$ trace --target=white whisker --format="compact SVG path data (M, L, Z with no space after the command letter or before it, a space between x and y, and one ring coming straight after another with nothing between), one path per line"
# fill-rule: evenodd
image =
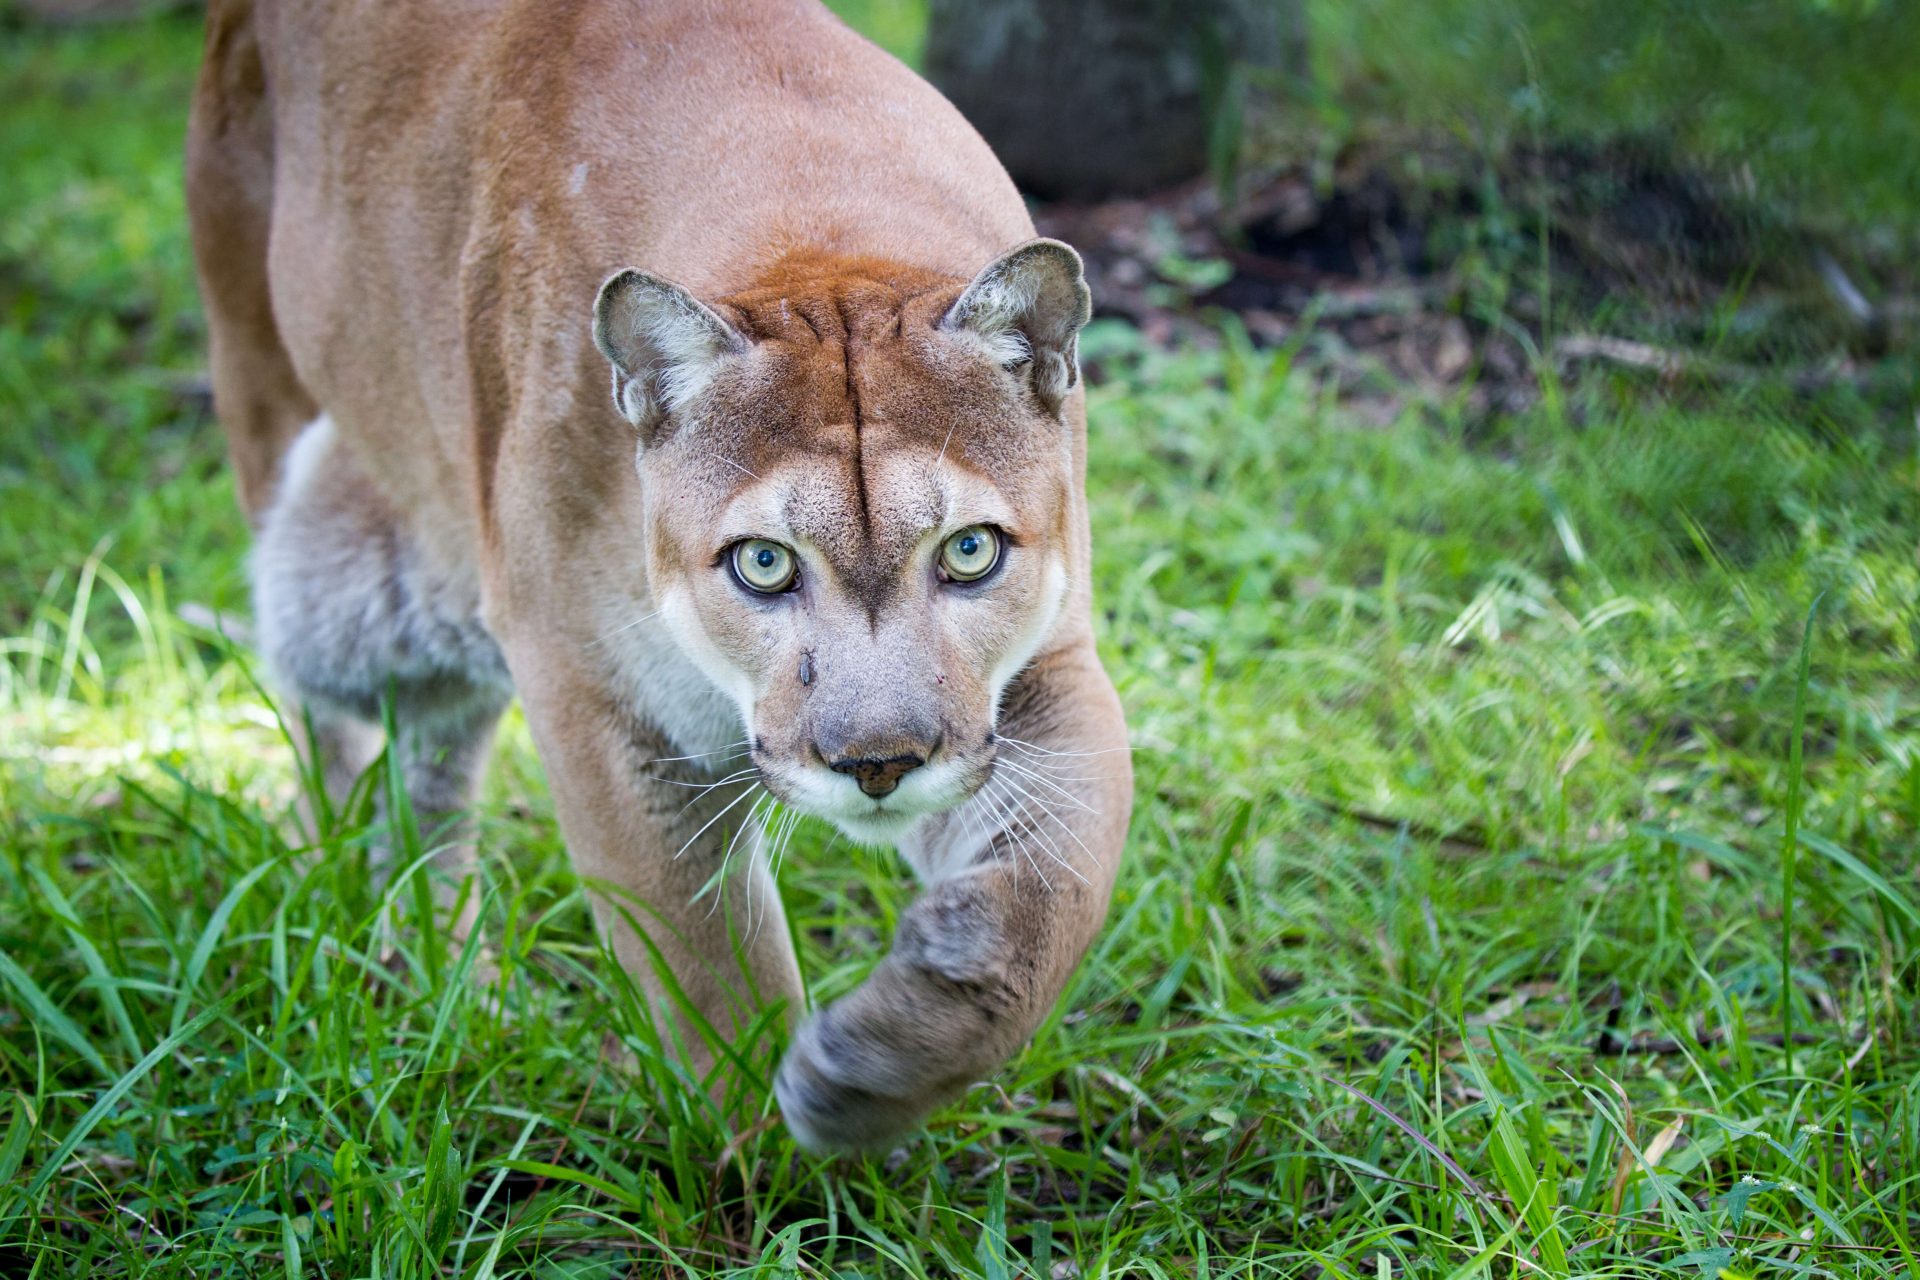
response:
M1041 825L1039 819L1050 814L1044 813L1036 815L1025 798L1017 801L1022 817L1029 829L1041 844L1050 861L1064 868L1086 883L1085 879L1068 861L1058 843Z
M1052 757L1088 757L1125 752L1131 753L1143 749L1132 745L1109 748L1093 751L1060 751L1003 735L995 734L995 741L1011 745L1032 755Z
M1021 809L1032 821L1032 816L1026 809L1025 801L1029 801L1038 806L1042 815L1050 819L1075 842L1091 863L1098 863L1096 858L1069 824L1052 811L1045 803L1010 778L1002 781L1023 799ZM1038 823L1034 822L1035 833L1046 839L1056 861L1085 884L1090 883L1083 874L1066 859L1055 842L1038 828Z
M785 824L780 834L773 861L773 870L776 876L788 849L804 817L801 812L794 810L785 814Z
M758 771L757 767L751 767L736 771L724 778L715 781L702 783L670 778L652 774L643 775L650 780L666 785L695 789L702 792L751 776L757 775Z
M1066 770L1084 767L1077 764L1050 761L1045 759L1030 756L1017 761L1024 768L1061 782L1086 782L1109 781L1118 776L1113 774L1091 774L1070 773ZM1003 751L995 756L996 762L1007 762L1016 759Z
M935 463L936 468L943 462L946 451L957 423L957 418L954 423L950 425L943 442Z
M682 783L667 779L653 779L675 785L696 787L695 792L676 814L676 819L712 791L725 786L757 782L758 778L758 769L749 769L739 771L715 782L704 784Z
M689 847L716 822L759 788L757 781L728 803L704 823L676 852L672 857L676 860L682 856Z
M715 896L715 901L708 914L710 919L726 895L733 854L741 838L752 826L763 805L772 799L771 793L762 791L729 839L722 855L721 865L718 875L719 891ZM750 931L753 927L753 888L750 875L746 901L747 915L745 926Z
M989 801L983 787L947 815L947 824L943 831L947 844L947 860L949 865L958 860L955 853L956 845L967 862L965 867L948 865L945 873L952 874L968 868L991 846L992 834L981 820L981 811Z
M1058 782L1012 760L1003 758L995 763L1007 768L1018 775L1023 776L1057 793L1071 804L1089 813L1097 815L1099 811L1086 803L1079 797Z
M664 609L657 609L620 626L616 627L589 643L586 647L590 649L600 646L615 636L639 626L659 615Z
M748 776L743 773L727 780L709 785L691 797L675 815L676 819L701 800L709 792L724 785L745 785L749 787L748 795L752 785L758 785L758 773Z
M777 886L774 878L783 838L782 832L788 830L792 815L777 799L773 799L766 812L762 815L754 846L755 870L766 872L765 889L774 902L778 901ZM753 935L756 942L767 917L773 914L771 909L761 914Z
M983 792L972 797L956 812L964 820L967 829L962 834L977 842L979 847L975 851L975 857L991 846L992 834L983 818L982 810L988 807L988 799Z
M1000 811L1002 829L1047 891L1053 893L1053 883L1038 863L1028 842L1022 838L1015 825L1023 826L1028 834L1037 837L1042 834L1023 804L1007 788L1004 780L996 778L1005 802ZM1050 853L1049 857L1056 862L1060 861L1057 853Z
M675 757L654 758L644 762L649 766L702 759L717 755L733 753L739 748L747 744L747 738L742 738L713 751Z
M760 851L767 872L767 892L778 902L777 876L780 863L801 817L799 813L787 810L777 802L762 823ZM767 824L771 821L777 823L770 840L767 835ZM772 915L771 911L762 914L762 928L767 915ZM770 842L771 854L766 852Z

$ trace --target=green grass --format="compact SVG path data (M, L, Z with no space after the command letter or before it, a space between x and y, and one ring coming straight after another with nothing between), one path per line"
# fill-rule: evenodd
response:
M1800 215L1854 235L1885 236L1887 222L1898 224L1908 243L1920 229L1913 192L1920 189L1920 70L1909 53L1920 44L1920 10L1899 0L1752 0L1737 4L1688 3L1684 0L1436 0L1412 7L1387 0L1306 0L1315 49L1315 87L1324 126L1377 125L1380 119L1467 134L1493 147L1534 134L1633 139L1728 177L1770 201L1791 200Z
M482 990L400 887L368 880L363 821L300 836L291 756L249 662L181 606L244 611L244 532L205 408L178 388L203 357L180 223L177 150L195 38L180 20L128 30L9 39L0 72L0 726L0 1273L38 1277L815 1275L1140 1276L1915 1275L1920 1238L1920 884L1919 473L1910 436L1846 430L1777 392L1584 384L1491 427L1427 404L1382 427L1346 412L1281 352L1156 352L1122 327L1089 332L1097 566L1105 651L1131 716L1141 801L1109 927L1034 1045L887 1161L820 1162L798 1154L778 1123L737 1128L662 1053L630 988L597 947L522 725L510 719L483 808L486 917L500 975ZM876 959L912 887L901 865L805 832L782 884L816 1000L844 993Z

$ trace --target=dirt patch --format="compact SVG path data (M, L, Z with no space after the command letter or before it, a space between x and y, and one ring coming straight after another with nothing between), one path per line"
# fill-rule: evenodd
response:
M1193 182L1143 199L1040 206L1039 229L1081 249L1099 313L1128 319L1159 343L1216 343L1222 312L1234 315L1256 345L1294 344L1347 395L1395 412L1409 396L1454 398L1469 413L1517 409L1538 398L1540 370L1602 364L1660 380L1778 378L1799 390L1883 383L1874 363L1913 345L1913 289L1897 253L1837 253L1814 230L1772 223L1737 174L1705 175L1664 162L1651 148L1617 145L1513 153L1497 162L1459 150L1356 148L1318 182L1302 171L1281 171L1244 183L1229 202L1210 181ZM1854 278L1879 280L1879 301L1869 302Z

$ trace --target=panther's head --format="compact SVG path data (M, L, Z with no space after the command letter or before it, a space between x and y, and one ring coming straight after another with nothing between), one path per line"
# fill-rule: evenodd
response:
M704 302L678 286L634 269L608 279L595 305L594 341L613 366L615 402L640 432L638 463L646 509L646 570L654 603L683 652L739 706L753 762L775 797L868 843L893 842L916 818L961 804L992 772L1000 698L1043 646L1060 618L1074 570L1078 479L1067 401L1077 381L1076 338L1090 311L1079 258L1064 243L1036 239L992 261L970 282L871 260L821 259L785 264L760 288Z

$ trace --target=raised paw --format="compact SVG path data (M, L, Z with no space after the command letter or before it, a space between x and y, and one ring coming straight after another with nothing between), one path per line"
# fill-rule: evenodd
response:
M816 1153L883 1153L903 1138L935 1107L962 1092L970 1081L970 1073L951 1076L936 1072L929 1078L913 1079L921 1073L904 1069L896 1048L859 1039L841 1028L838 1006L819 1011L801 1026L781 1063L774 1082L775 1094L788 1128L802 1147Z

